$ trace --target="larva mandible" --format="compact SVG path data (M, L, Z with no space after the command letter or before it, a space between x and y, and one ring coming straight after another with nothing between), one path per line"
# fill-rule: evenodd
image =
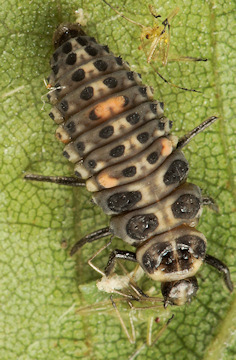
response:
M107 214L111 215L110 225L80 239L71 250L71 256L87 242L92 242L111 233L136 248L136 252L126 251L116 249L111 253L105 271L106 276L110 275L118 258L138 263L150 278L160 282L165 306L169 304L181 305L191 301L198 288L196 274L203 262L213 266L223 274L225 283L229 290L233 290L229 269L221 261L206 253L206 237L195 229L202 211L202 206L211 204L211 199L202 197L199 187L186 181L189 169L188 163L181 150L193 137L217 120L215 116L208 119L180 139L170 134L172 122L164 116L163 103L153 100L153 92L150 87L143 85L139 74L131 71L127 63L110 52L107 46L100 45L92 38L86 35L79 24L62 24L56 30L53 38L55 50L51 60L52 72L48 80L54 91L50 91L48 97L53 107L49 115L59 126L56 132L56 137L66 145L63 153L75 166L76 178L45 177L27 175L28 179L47 181L80 186L86 185L87 189L93 193L93 200Z

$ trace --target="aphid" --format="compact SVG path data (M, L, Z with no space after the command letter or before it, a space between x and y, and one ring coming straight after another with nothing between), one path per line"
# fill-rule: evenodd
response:
M153 26L146 26L129 18L123 14L105 0L101 0L120 16L129 22L141 28L141 34L140 38L141 42L139 49L145 49L148 41L149 49L146 54L147 56L147 62L149 63L155 59L160 60L163 66L167 66L169 52L170 42L170 30L171 26L170 24L172 20L177 14L179 12L179 8L174 9L166 18L164 21L158 21L161 16L156 14L152 5L149 5L150 14L154 17L154 21Z
M142 306L142 300L134 299L128 300L124 297L119 297L114 299L113 299L112 295L109 300L101 301L101 300L91 305L82 306L76 309L76 313L88 317L91 313L104 314L109 317L109 322L111 317L117 317L122 328L130 343L135 344L138 340L143 342L128 359L131 360L136 359L145 348L154 346L163 334L174 317L174 315L170 316L169 313L163 312L163 307L162 310L161 318L155 315L157 307L160 314L160 304L158 305L148 302L147 306ZM140 333L141 339L136 331L138 323L139 325L138 329L140 330L140 325L147 322L146 338L145 341ZM70 309L70 310L74 309L74 305ZM120 309L122 309L122 317L121 314Z
M189 91L200 92L194 89L189 89L178 86L170 82L163 77L153 64L156 61L160 61L164 67L168 62L173 61L207 61L207 59L197 58L189 56L179 56L174 58L170 58L169 53L170 46L171 40L171 23L173 19L179 12L179 7L175 8L164 20L165 21L160 21L161 15L157 14L156 13L153 6L149 4L149 10L154 19L153 26L146 26L129 18L119 11L109 3L105 0L101 0L120 16L129 22L137 26L141 29L141 33L140 37L141 43L139 49L144 51L147 59L147 63L151 64L156 73L167 83L171 85L180 89Z
M138 265L132 272L128 272L121 263L119 263L124 275L113 274L107 278L104 272L92 263L96 256L98 255L111 244L111 240L110 242L97 251L88 261L89 265L103 277L96 283L99 290L111 294L118 294L122 296L113 300L113 295L110 296L111 304L115 312L123 330L128 340L133 345L136 341L136 334L133 314L137 318L137 311L143 311L152 309L160 309L161 305L161 299L159 298L150 296L154 289L149 289L149 295L144 294L140 288L137 285L136 281L143 275L143 269ZM148 317L147 336L147 340L135 352L129 359L130 360L135 359L146 346L153 346L159 339L171 321L175 317L172 315L164 325L159 330L154 338L152 333L153 327L153 322L158 323L162 320L158 317L154 317L153 313ZM130 308L129 314L130 332L116 304L123 302L126 301ZM102 309L101 308L100 304L96 304L96 308ZM91 309L89 305L86 309ZM165 317L170 315L165 314Z
M223 274L225 283L229 290L233 291L233 286L228 268L219 260L206 253L206 237L195 229L202 211L203 204L211 204L211 199L202 197L199 187L186 181L190 167L181 150L195 135L202 131L216 120L215 116L208 119L180 139L169 134L173 123L163 115L164 103L153 100L153 92L150 87L143 85L139 75L131 71L127 63L110 53L108 47L96 43L95 39L86 35L79 24L61 24L54 34L55 51L51 60L52 72L48 81L55 91L49 93L48 97L53 107L49 115L59 126L56 132L57 138L66 144L63 155L75 164L75 173L79 180L69 178L68 184L80 186L86 184L87 189L93 193L93 200L107 214L112 216L109 226L98 230L86 236L76 243L71 251L71 256L84 244L95 241L102 237L112 234L136 248L136 252L115 249L111 254L105 270L106 277L111 275L117 258L138 263L150 278L160 282L165 306L169 304L181 305L191 301L198 288L196 274L203 262L213 266ZM37 177L28 175L30 179L66 183L66 178Z

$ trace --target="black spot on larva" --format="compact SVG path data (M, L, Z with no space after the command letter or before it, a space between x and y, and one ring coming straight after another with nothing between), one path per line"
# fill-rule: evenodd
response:
M148 155L147 160L149 164L155 164L157 161L159 157L158 153L156 152L152 152L152 153Z
M83 152L85 150L85 146L84 142L81 142L81 141L77 143L76 146L79 152Z
M79 44L82 46L84 46L88 44L88 42L86 38L82 37L78 37L77 39L76 37L76 40L78 43Z
M129 98L127 96L123 96L124 100L124 104L123 107L127 106L129 103Z
M89 167L93 169L97 166L97 164L95 160L89 160L88 163Z
M50 111L49 115L52 120L56 119L55 118L54 114L51 112Z
M89 37L89 40L92 42L97 43L96 39L93 37Z
M53 73L56 75L57 75L57 74L59 70L59 69L58 65L54 65L52 68Z
M58 60L58 56L59 56L58 52L54 52L53 54L53 58L56 63Z
M136 113L133 113L127 116L126 118L127 122L131 124L132 125L134 125L138 123L140 119L140 116L138 112L134 112Z
M82 175L77 171L74 172L75 174L78 178L82 178Z
M140 79L141 78L142 80L142 75L139 73L137 73Z
M142 264L146 272L150 274L154 273L155 268L157 264L157 261L149 254L148 250L143 254L142 259Z
M197 214L200 208L200 200L195 196L191 194L184 194L179 197L171 206L172 212L175 218L185 219L189 219L194 218Z
M148 132L144 132L142 133L137 136L137 140L142 144L146 143L148 141L149 137L149 133Z
M89 119L92 120L98 120L99 118L96 114L95 110L93 109L89 114Z
M105 46L102 46L104 50L108 53L109 53L109 47L107 45L103 45Z
M129 71L128 73L127 71L127 78L131 81L135 80L134 79L134 72L133 71Z
M57 137L60 141L62 138L62 137L61 133L57 133Z
M104 127L104 128L100 130L99 135L100 138L106 139L113 135L114 131L114 127L112 126L108 126Z
M164 176L163 181L167 186L181 182L186 176L188 171L188 164L182 160L174 160L169 167L167 171Z
M67 56L66 60L66 64L70 65L74 65L76 63L77 55L75 53L71 53Z
M127 168L122 171L123 176L126 177L133 177L136 173L136 168L135 166L131 166Z
M151 111L155 114L157 113L157 104L155 103L151 103L150 106Z
M70 157L70 156L67 151L63 151L63 156L65 156L68 160Z
M115 57L116 63L120 66L124 65L123 64L122 58L119 56L120 57Z
M61 83L56 83L55 85L56 91L57 93L61 92L62 88L60 84Z
M113 77L110 77L106 78L103 82L108 88L112 88L111 89L116 87L118 83L117 79Z
M194 235L187 234L179 237L175 240L178 253L182 250L181 249L185 248L185 249L189 247L193 253L195 258L204 258L205 256L206 249L206 245L203 239L198 236Z
M192 235L191 248L192 249L194 250L195 257L198 258L200 258L199 257L203 259L205 257L206 249L206 244L203 239L197 236L194 236Z
M92 98L94 93L93 87L89 86L90 87L85 87L80 94L80 98L83 100L87 100L86 101Z
M115 158L118 157L122 156L123 155L125 150L125 146L124 145L120 145L116 147L111 150L109 154L110 154L110 156Z
M131 192L119 192L109 197L107 201L107 205L109 209L117 213L119 213L130 210L134 205L142 199L142 194L138 191L133 191Z
M161 109L164 110L164 102L159 102Z
M85 71L83 69L79 69L77 70L73 73L71 78L73 82L74 81L77 82L82 81L85 77Z
M137 215L132 217L128 222L126 226L126 231L128 235L129 236L133 239L138 240L142 240L146 238L147 238L147 236L157 228L159 224L157 217L153 214L145 214L141 215Z
M187 249L181 249L181 250L176 252L178 253L178 259L179 267L183 272L184 270L188 271L192 264L192 260L191 255Z
M79 32L79 31L75 29L71 29L67 28L67 32L66 30L60 37L59 35L59 38L54 41L54 46L58 47L65 43L66 41L70 40L70 39L75 37L78 36ZM81 29L80 32L82 31Z
M50 102L51 96L52 95L48 93L47 96L47 97Z
M72 50L72 46L71 41L70 43L69 41L65 43L62 47L62 52L66 54L70 53Z
M68 132L72 134L74 131L75 133L76 128L75 123L72 121L70 122L66 125L65 126Z
M169 128L171 129L173 125L173 121L169 120Z
M140 94L146 97L147 95L147 88L145 87L139 87L139 90Z
M70 36L68 37L73 38L77 37L79 33L85 33L80 29L81 30L74 29L70 29L69 34L70 32Z
M166 259L170 260L170 264L169 262L170 268L172 264L174 259L172 247L168 242L163 242L161 243L155 243L152 245L150 245L144 253L142 257L142 264L146 271L150 274L154 273L155 270L161 265L163 265L163 257L165 262L168 260ZM163 271L166 271L165 267ZM161 259L161 264L160 262Z
M65 100L63 100L60 104L61 109L65 112L68 111L69 106L67 101Z
M96 69L101 72L106 71L108 67L108 63L103 60L98 60L93 63L93 64Z
M161 268L163 272L170 273L176 272L178 268L177 266L178 266L177 262L175 258L175 255L173 251L168 251L167 249L167 252L163 254L161 261ZM186 270L190 268L190 264L185 268ZM183 270L182 267L181 268L180 266L181 270Z
M98 54L98 50L92 46L89 45L84 48L84 49L87 53L88 54L91 56L96 56Z
M158 126L159 130L162 130L160 131L164 130L165 126L165 123L159 120L158 122Z

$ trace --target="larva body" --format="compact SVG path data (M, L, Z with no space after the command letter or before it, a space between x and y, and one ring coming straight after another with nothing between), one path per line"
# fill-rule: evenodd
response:
M194 276L204 261L220 269L206 254L206 237L195 229L202 211L203 201L200 189L195 185L186 182L189 168L188 163L182 152L179 139L169 134L173 123L164 116L163 103L153 100L153 92L151 88L143 85L139 74L132 72L126 62L110 53L107 46L100 45L92 38L85 35L79 24L63 24L54 33L54 44L56 49L51 60L52 73L49 78L49 85L56 89L48 95L49 99L53 106L49 116L59 125L56 135L65 144L64 155L75 164L75 176L86 180L87 189L92 192L95 203L100 206L105 213L111 215L109 231L137 249L136 253L117 251L113 253L108 263L106 274L110 273L116 257L138 262L151 279L162 281L162 290L165 302L179 305L191 300L197 289L197 282Z

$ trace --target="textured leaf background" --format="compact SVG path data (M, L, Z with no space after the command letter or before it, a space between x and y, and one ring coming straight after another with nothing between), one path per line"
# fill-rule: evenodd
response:
M176 84L202 90L201 95L175 89L163 83L146 63L144 54L138 50L140 32L138 28L120 18L99 0L74 1L44 0L26 1L2 0L0 13L1 19L1 118L1 190L0 194L1 230L1 265L0 360L109 359L128 359L145 340L149 314L137 310L135 314L137 341L134 345L129 344L109 301L109 296L98 291L94 281L100 277L85 262L103 244L103 240L94 245L87 245L77 257L70 259L68 249L80 236L108 224L108 219L90 201L90 196L85 189L74 189L62 186L24 182L23 177L24 172L40 173L46 175L71 175L74 169L61 154L63 148L54 138L55 126L47 115L51 107L47 104L43 107L41 96L47 93L42 80L50 73L48 62L53 50L51 40L54 29L60 22L74 20L74 9L83 8L87 14L88 19L86 31L101 42L110 46L111 50L133 64L133 69L143 74L144 81L154 86L156 98L164 101L167 116L174 121L174 134L183 134L211 115L220 115L220 120L204 133L195 138L184 151L191 165L190 179L216 200L221 211L217 214L206 208L198 228L208 237L208 252L228 263L235 283L235 190L234 186L235 156L235 73L236 67L235 42L233 38L234 2L219 0L177 0L180 11L173 22L172 52L176 54L206 57L210 60L206 63L171 63L164 69L160 66L161 73ZM156 316L161 316L161 323L155 326L157 331L172 312L176 315L174 319L157 344L152 348L144 348L138 359L186 360L236 359L236 321L235 294L228 293L219 274L208 266L203 266L198 276L200 288L198 295L191 305L181 308L171 308L166 316L163 309L153 311ZM144 0L112 1L132 18L149 25L152 20ZM164 18L176 6L176 1L152 2ZM97 262L100 267L104 267L108 252L104 252ZM126 321L130 311L121 303L120 310ZM113 246L124 247L120 239ZM89 308L81 309L89 304Z

